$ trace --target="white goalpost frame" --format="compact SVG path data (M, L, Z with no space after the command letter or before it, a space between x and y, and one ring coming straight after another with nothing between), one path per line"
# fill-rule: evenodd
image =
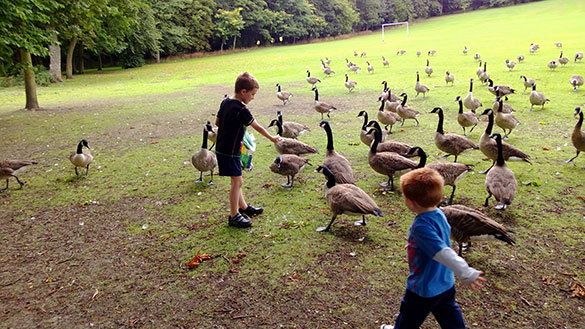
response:
M409 33L409 26L408 21L404 21L402 22L388 23L382 24L382 40L384 43L385 37L384 39L385 33L384 29L386 26L390 26L401 25L406 24L406 35L408 39Z

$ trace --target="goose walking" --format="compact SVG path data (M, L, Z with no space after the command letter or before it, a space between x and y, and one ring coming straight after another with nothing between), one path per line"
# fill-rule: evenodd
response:
M535 85L535 81L534 79L530 79L526 77L523 75L521 75L520 78L524 80L523 84L525 88L523 92L526 92L527 88L531 88L534 83Z
M426 94L429 90L430 89L426 86L420 83L419 72L417 72L417 80L415 86L415 90L417 93L415 97L417 97L421 92L423 95L423 99L426 95Z
M315 111L321 114L321 120L323 120L323 115L326 114L330 119L330 112L337 109L336 107L325 102L319 101L319 97L318 90L315 86L311 89L314 91L315 95L315 102L314 107Z
M574 61L575 63L579 60L580 62L583 58L584 57L583 52L580 51L576 53L574 57Z
M1 193L7 190L9 185L9 178L14 177L19 185L20 185L19 189L21 189L25 183L20 181L18 177L20 173L24 172L29 165L38 164L38 162L34 160L8 160L4 161L0 161L0 179L6 179L6 187L0 190Z
M479 79L483 84L487 83L487 82L490 77L489 73L487 71L487 62L484 61L483 66L483 72L480 74Z
M398 121L401 121L402 119L398 114L393 112L385 111L385 107L386 103L383 99L380 99L381 104L378 111L377 115L378 121L385 125L386 130L390 125L390 128L388 132L388 134L392 134L392 128L394 124Z
M498 110L495 115L495 122L497 126L503 129L504 133L504 139L507 139L511 133L513 129L520 125L520 121L511 113L504 113L503 110L504 107L502 98L500 97L498 101L499 105ZM508 132L505 131L508 129Z
M577 88L582 86L584 83L585 82L583 76L575 74L576 75L572 75L569 80L570 83L573 87L574 92L578 92Z
M369 61L366 61L367 65L367 69L368 73L374 73L374 68L370 63Z
M82 139L79 143L77 147L76 152L72 152L69 157L70 161L75 167L75 172L77 176L79 176L78 167L86 167L86 172L84 176L87 178L90 164L93 160L93 157L89 150L90 148L86 139ZM83 149L84 145L87 149Z
M382 56L383 62L383 66L385 67L389 67L389 61L384 58L386 57Z
M562 66L564 66L570 62L569 58L563 56L563 51L561 51L560 54L558 61Z
M502 139L501 135L498 133L494 133L489 137L495 139L498 147L498 156L495 165L491 168L486 176L485 185L488 195L483 206L487 207L492 194L500 204L495 207L495 209L504 210L511 204L517 191L518 185L514 174L510 168L506 164L503 156Z
M311 71L307 70L307 77L306 79L309 84L313 86L317 83L318 83L322 82L317 78L313 77L311 77L310 72Z
M473 96L473 84L474 80L472 77L470 80L470 84L469 91L465 98L463 100L463 104L466 108L472 110L474 113L477 108L478 108L482 106L482 105L481 101Z
M531 108L529 110L530 113L532 110L534 105L540 105L542 106L540 110L543 110L545 103L551 101L547 98L545 96L542 92L537 92L536 89L536 83L532 84L532 90L530 95L529 98L531 104Z
M447 86L449 82L453 85L451 86L453 86L455 78L453 74L452 74L448 71L447 70L445 78L446 84Z
M516 64L516 62L512 61L511 61L508 59L505 60L506 64L506 65L509 71L511 71L515 68Z
M349 81L348 75L346 72L345 77L345 86L348 90L348 94L349 93L356 87L357 83L356 81L350 80Z
M365 110L361 110L355 118L364 117L363 123L361 127L360 134L360 139L362 143L369 147L370 147L372 142L374 138L374 134L367 134L368 131L367 126L370 121L368 121L368 114ZM387 136L387 132L382 133L382 137L381 141L385 140Z
M191 160L193 165L196 169L200 171L200 176L198 180L194 181L194 183L198 183L203 182L203 171L210 171L211 175L211 179L208 185L213 185L213 169L217 166L217 162L216 155L212 152L207 149L208 131L207 129L203 129L203 139L202 144L200 150L193 155Z
M281 90L281 86L278 82L276 85L277 89L277 95L276 93L277 98L283 102L283 106L287 104L290 100L293 95L290 92L284 91Z
M321 121L320 126L325 130L327 137L327 149L324 160L323 165L331 170L334 174L336 183L341 184L355 184L355 180L350 162L346 158L335 151L334 147L332 130L328 121Z
M464 132L464 136L466 136L466 128L471 127L470 134L477 125L479 121L476 114L473 110L465 112L463 110L463 103L461 99L461 96L457 96L455 100L459 104L459 108L457 118L458 123L462 128Z
M443 130L443 123L444 117L442 108L436 107L429 113L434 113L438 114L439 118L436 132L435 137L435 145L442 151L448 153L442 158L445 158L451 155L455 156L454 162L456 162L459 155L466 151L474 149L479 149L479 146L470 140L463 136L458 135L449 133L445 134Z
M302 169L307 165L311 165L307 159L302 158L297 155L293 154L284 154L277 156L273 163L269 167L272 172L282 175L287 177L287 183L280 184L289 190L293 188L294 178L298 173Z
M416 126L418 126L419 122L417 118L420 114L421 113L411 108L406 105L407 98L407 94L405 93L400 94L403 98L403 99L400 105L397 106L396 111L396 112L402 119L401 127L403 126L406 119L412 119L416 121Z
M430 66L429 64L429 60L427 58L427 64L425 68L425 72L428 76L429 78L433 72L433 70Z
M571 136L571 140L576 150L576 155L570 159L565 161L567 163L571 162L578 157L581 151L585 151L585 133L581 130L583 122L583 113L580 107L576 107L574 112L574 116L579 116L578 121L574 128Z

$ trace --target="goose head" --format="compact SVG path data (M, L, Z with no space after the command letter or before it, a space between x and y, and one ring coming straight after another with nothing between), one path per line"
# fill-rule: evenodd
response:
M443 111L441 107L435 107L434 109L429 112L429 113L433 114L434 113L442 113L442 111Z

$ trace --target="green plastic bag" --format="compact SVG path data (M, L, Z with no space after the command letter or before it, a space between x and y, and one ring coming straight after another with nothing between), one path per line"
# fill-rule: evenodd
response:
M242 168L246 170L251 171L253 167L252 162L252 156L255 151L256 147L255 141L255 137L246 130L244 133L241 149L241 156L240 156L242 164Z

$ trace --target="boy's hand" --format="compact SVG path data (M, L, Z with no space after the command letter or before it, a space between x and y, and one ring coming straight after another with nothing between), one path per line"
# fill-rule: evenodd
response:
M480 275L476 280L470 284L470 288L471 288L473 292L475 292L480 289L484 287L482 283L482 282L486 282L487 280L481 276L482 274L483 276L483 272L480 272Z
M280 136L278 135L274 136L271 136L271 139L270 140L274 143L276 143L280 141Z

